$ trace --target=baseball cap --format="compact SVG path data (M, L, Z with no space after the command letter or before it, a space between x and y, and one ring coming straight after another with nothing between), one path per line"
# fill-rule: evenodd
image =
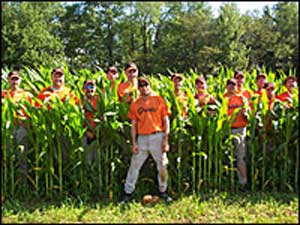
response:
M116 72L117 73L118 72L116 67L114 66L110 66L107 70L107 72L112 71Z
M297 81L297 78L294 76L288 76L285 81L286 84L287 80L291 79L295 81Z
M150 82L146 77L142 77L138 79L138 86L139 86L145 83L148 84L150 84Z
M264 74L259 74L256 76L256 80L257 80L261 77L264 77L262 78L266 79L266 75Z
M20 78L20 75L19 71L15 70L13 71L11 71L8 75L8 76L10 79L14 77L16 77Z
M84 84L85 85L91 84L95 85L95 80L94 80L88 79L90 80L86 80Z
M128 70L128 71L132 69L138 70L137 69L137 67L135 63L132 62L128 63L125 67L125 71Z
M51 74L59 74L64 75L64 72L62 68L56 68L52 70Z
M244 78L244 75L242 71L236 71L234 74L234 78L238 77L239 76L243 76Z
M229 78L231 79L228 79L226 85L232 84L237 85L236 79L232 78Z
M171 80L174 81L175 79L179 79L179 81L183 80L183 78L181 74L177 73L176 73L171 76Z
M202 83L206 83L206 81L204 77L200 76L201 77L197 77L195 81L195 84L199 83L198 82Z

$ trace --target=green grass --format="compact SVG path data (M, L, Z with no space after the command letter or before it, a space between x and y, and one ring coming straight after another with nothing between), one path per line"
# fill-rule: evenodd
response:
M258 192L250 194L240 194L224 192L220 193L212 192L207 194L200 194L197 196L186 196L176 200L168 205L162 202L155 205L149 205L143 206L139 198L135 201L128 204L106 203L93 200L83 201L79 198L75 199L51 200L35 199L25 200L21 202L10 199L6 199L2 205L2 223L298 223L298 195L294 193L282 194L284 193L262 193Z

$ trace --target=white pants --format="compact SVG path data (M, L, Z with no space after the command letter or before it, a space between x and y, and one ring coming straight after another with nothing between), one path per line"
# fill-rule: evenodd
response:
M168 161L166 152L162 153L162 146L164 135L163 131L158 133L147 135L139 135L137 139L137 144L140 151L136 154L132 155L130 168L127 174L126 181L124 189L126 194L130 194L134 191L136 182L141 168L150 153L156 163L158 174L159 191L164 193L167 189L168 180L167 167Z
M235 148L235 153L237 161L237 167L240 168L242 168L241 167L246 169L246 164L245 160L246 154L246 127L242 127L244 128L232 128L230 133L238 136L234 138L233 141ZM245 177L241 174L239 170L238 169L237 173L239 180L240 183L242 184L246 184L247 182L247 177Z

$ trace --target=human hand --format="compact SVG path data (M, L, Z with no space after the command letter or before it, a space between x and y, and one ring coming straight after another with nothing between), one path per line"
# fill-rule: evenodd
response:
M86 130L86 134L89 139L93 139L95 135L93 134L94 133L88 130L87 132Z
M132 147L132 150L133 154L137 154L139 151L138 146L135 142Z
M168 140L164 139L163 141L162 148L162 152L168 152L169 151L169 147Z

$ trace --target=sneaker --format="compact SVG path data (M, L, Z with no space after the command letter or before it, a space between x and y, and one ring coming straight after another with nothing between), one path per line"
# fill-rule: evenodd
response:
M133 198L133 194L128 194L124 192L123 192L121 197L120 202L130 202Z
M168 192L159 192L159 197L165 201L166 202L170 202L174 200L166 193Z
M238 190L243 193L248 193L248 191L246 187L244 186L246 185L243 185L239 187Z

